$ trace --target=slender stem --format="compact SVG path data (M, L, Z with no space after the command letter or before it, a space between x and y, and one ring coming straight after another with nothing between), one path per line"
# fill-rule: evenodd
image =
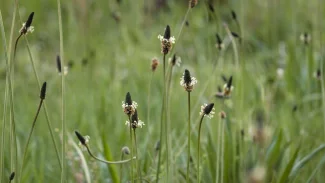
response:
M188 150L187 157L188 155L187 164L187 169L186 178L187 182L190 182L189 177L190 171L190 167L191 151L190 152L191 144L191 117L190 102L190 92L188 92Z
M133 157L133 139L132 130L132 126L131 115L129 115L129 124L130 140L130 144L131 142L130 147L131 147L130 149L131 153L131 157ZM132 183L134 182L133 167L133 161L131 161L131 170L130 168L131 176L131 181Z
M179 39L185 24L187 20L187 16L189 15L191 9L192 8L188 7L187 11L181 25L180 29L176 38L176 42L177 41L174 45L174 48L176 48L176 45L178 41L179 43Z
M170 95L171 81L173 69L173 65L171 63L170 66L168 70L167 79L166 99L166 131L167 129L166 136L166 141L168 142L167 145L168 145L167 149L171 149L171 144L172 146L170 135L169 135L171 132L170 114ZM171 153L170 156L173 157L173 151L167 151ZM173 166L169 167L171 168L170 172L173 173ZM172 174L171 176L173 176ZM169 165L169 162L168 163Z
M65 83L64 78L65 76L63 72L61 75L61 118L62 138L62 150L61 154L62 160L61 182L61 183L65 182L66 178L66 170L65 158L66 148L65 150L66 140L66 133L65 114ZM62 16L61 18L61 5L60 0L57 0L58 12L59 33L60 45L60 53L61 63L63 67L65 65L64 58L63 39Z
M221 134L221 138L222 136L221 141L221 182L223 182L224 172L224 135L225 121L223 120L221 120L222 126L221 131L222 129Z
M23 153L24 151L23 155L21 167L20 171L20 175L19 182L21 182L23 169L24 165L24 160L25 160L28 147L31 137L32 134L35 127L36 121L38 117L41 107L43 103L43 99L41 99L38 107L37 112L34 118L30 132L28 136L28 137Z
M103 160L97 157L92 154L89 147L87 146L89 145L85 145L86 148L90 156L96 160L102 162L102 163L111 164L121 164L126 163L131 161L132 163L132 160L137 158L138 157L134 157L126 160L116 161L111 161Z
M141 172L139 166L139 162L138 164L139 159L137 151L137 143L136 134L136 130L137 129L133 128L134 139L135 157L137 157L136 161L135 159L136 165L136 169L138 176L140 179L140 180L142 179L141 174Z
M163 123L165 116L165 109L166 91L166 87L165 78L166 80L165 66L166 65L165 62L166 54L164 54L163 57L163 98L161 112L160 130L160 146L159 151L157 167L156 178L156 182L158 183L159 181L159 175L160 169L161 157L162 151L161 150L163 146L163 127L164 127ZM167 156L167 163L168 161L168 155ZM167 133L164 134L167 135ZM167 153L168 154L168 150ZM168 173L168 170L167 171Z
M221 144L221 122L222 122L221 118L219 118L218 127L218 139L219 143L217 143L217 158L216 163L217 161L216 168L216 183L220 182L219 181L219 179L220 169L219 171L220 165L220 161L219 163L220 159L221 147L220 148Z
M199 123L198 139L197 158L197 182L200 183L200 141L201 127L204 116L203 114L202 116Z
M123 173L122 168L123 170L123 166L121 163L120 168L120 176L119 181L122 182L123 182L122 179L123 175L122 177ZM121 159L123 162L124 158L124 152L122 152Z
M23 34L22 32L18 37L15 42L14 50L14 54L13 59L15 59L17 48L18 42L21 37Z

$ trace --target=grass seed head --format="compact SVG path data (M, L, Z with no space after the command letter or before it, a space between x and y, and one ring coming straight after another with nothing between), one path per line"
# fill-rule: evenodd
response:
M47 84L48 83L44 82L41 88L40 95L40 99L43 100L44 100L46 95L46 90Z

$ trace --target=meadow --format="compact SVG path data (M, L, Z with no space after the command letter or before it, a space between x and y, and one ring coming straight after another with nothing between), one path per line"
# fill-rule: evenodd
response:
M36 1L2 0L0 4L0 94L1 98L0 147L0 182L155 182L278 183L319 183L324 181L325 164L325 84L324 80L325 36L325 3L321 0L249 0L176 0L140 0L136 1L124 0L74 0L68 1L56 0ZM32 24L27 25L33 11Z

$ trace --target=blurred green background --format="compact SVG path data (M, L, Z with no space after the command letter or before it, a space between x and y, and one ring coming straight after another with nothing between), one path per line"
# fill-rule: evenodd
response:
M225 161L229 170L224 173L224 182L255 182L251 177L255 166L267 167L265 182L277 181L299 145L300 149L296 162L324 143L325 135L325 103L323 71L325 33L324 29L325 3L321 0L308 1L302 0L245 1L241 0L199 0L197 6L192 9L187 17L188 21L168 58L174 53L181 57L182 63L180 67L174 67L170 93L170 128L172 175L169 182L186 182L182 172L186 172L186 160L187 94L179 84L180 78L187 68L199 81L191 94L193 133L193 156L196 157L196 137L200 105L210 102L215 102L216 116L210 120L204 120L201 140L202 182L216 182L215 157L215 150L220 141L218 137L218 114L222 109L227 112L226 152L231 155ZM139 118L147 124L141 129L137 129L138 143L138 151L144 177L151 182L155 181L156 161L155 143L159 140L161 100L163 87L162 70L162 57L158 35L163 34L166 24L170 25L172 36L177 37L188 6L188 1L154 0L129 1L125 0L73 0L61 2L62 8L64 57L65 65L70 67L66 79L66 116L67 132L72 136L67 144L67 182L86 182L84 170L81 165L80 157L70 141L78 142L73 133L77 130L91 137L90 146L95 154L106 159L120 160L121 148L130 144L128 129L125 125L127 118L121 106L127 92L131 93L132 99L138 103ZM10 41L15 0L2 0L0 4L7 44L13 45L19 34L19 30L31 12L35 12L33 24L35 31L27 37L40 82L47 81L48 86L46 102L57 144L61 147L61 78L56 69L56 56L60 51L59 31L57 2L53 0L39 1L18 1L19 7L14 22L13 37ZM14 113L17 137L18 165L20 165L22 153L39 101L39 90L37 81L34 75L25 39L20 39L14 64L13 84L14 92ZM36 124L27 155L25 167L22 182L59 182L61 173L44 114L43 109ZM3 118L0 129L4 132L5 142L3 146L4 173L0 182L6 182L12 168L10 161L12 154L9 141L10 113L9 108L4 113L6 81L6 66L3 43L0 47L0 91L3 101L0 110ZM113 182L119 180L115 176L121 173L118 165L107 166L93 160L84 152L92 182ZM291 182L306 182L316 168L316 173L312 180L316 182L322 182L325 168L322 162L323 152L315 155L299 172ZM239 61L237 66L233 45L228 45L226 50L221 52L216 47L216 32L229 44L229 37L225 29L224 24L241 37L241 42L235 38ZM230 99L225 101L225 109L214 95L224 83L221 76L233 76L234 90ZM270 166L269 152L279 136L284 136L277 152L279 155ZM254 128L263 128L263 145L256 143ZM161 61L155 74L151 70L151 60L155 57ZM243 141L240 155L233 149L227 147L235 147L238 142L241 137ZM300 36L305 33L312 37L308 45L301 41ZM236 23L231 14L232 9L236 13L240 28ZM243 163L243 167L236 167L237 158ZM149 103L148 98L150 80L152 80ZM127 165L122 170L127 178ZM314 76L318 69L320 74L318 78ZM162 171L166 170L164 158ZM148 122L148 107L150 111L150 119ZM244 136L239 135L242 129ZM208 81L207 89L203 90Z

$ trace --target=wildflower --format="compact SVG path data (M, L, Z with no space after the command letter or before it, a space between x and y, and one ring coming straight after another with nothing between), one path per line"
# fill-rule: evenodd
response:
M187 92L191 92L193 90L193 86L198 82L196 78L195 77L191 77L190 73L186 68L185 71L182 77L181 78L180 85L184 87L184 88Z
M237 16L235 12L236 11L231 10L231 13L233 20L237 20Z
M169 63L173 65L172 66L178 65L177 66L179 67L181 63L181 58L176 56L176 54L174 54L172 58L169 58Z
M22 24L22 28L19 30L20 34L22 34L26 35L28 33L32 33L34 31L34 27L32 26L31 25L33 19L34 13L33 11L29 16L26 22Z
M62 69L60 56L58 55L57 56L57 60L56 58L57 65L57 69L60 76L62 73ZM66 66L64 66L63 70L63 74L66 75L68 74L68 67Z
M79 140L79 145L78 143L79 147L83 147L87 146L88 142L89 144L90 137L88 135L84 136L83 136L77 131L75 131L75 133L77 137Z
M310 33L309 35L306 31L304 34L303 32L300 36L300 40L306 45L310 43L311 39Z
M218 33L216 34L216 38L217 42L216 45L215 45L218 50L223 50L224 49L224 45Z
M160 35L158 35L158 38L161 42L161 52L164 54L168 54L168 53L171 49L173 44L175 44L175 40L174 36L171 37L170 31L171 33L169 25L167 25L165 31L164 36Z
M199 0L191 0L189 1L189 5L192 9L193 8L197 5L198 1Z
M225 119L226 117L226 113L223 111L222 110L219 114L219 115L221 119Z
M15 176L15 172L12 172L10 175L9 180L12 181L13 180Z
M152 60L151 67L152 71L154 72L158 66L159 64L159 60L157 58L153 58Z
M231 76L228 81L229 82L225 84L224 87L223 96L225 97L229 97L230 96L232 91L234 87L232 85L232 76Z
M122 153L128 155L130 154L130 149L126 146L125 145L122 149Z
M205 104L201 106L200 116L201 114L201 116L205 116L209 118L209 119L213 118L213 117L215 113L214 103L209 103L211 104Z
M128 121L130 120L126 121L125 126L126 124L129 128L130 126L131 125L133 129L141 127L139 128L141 128L145 125L143 121L139 120L137 112L137 111L136 109L133 115L132 114L131 121L133 122Z
M122 108L124 109L124 113L128 115L134 115L136 109L138 105L136 102L132 101L131 96L129 92L127 92L125 101L122 101Z
M44 100L46 95L46 88L47 84L48 83L44 82L41 88L40 97L41 100Z

